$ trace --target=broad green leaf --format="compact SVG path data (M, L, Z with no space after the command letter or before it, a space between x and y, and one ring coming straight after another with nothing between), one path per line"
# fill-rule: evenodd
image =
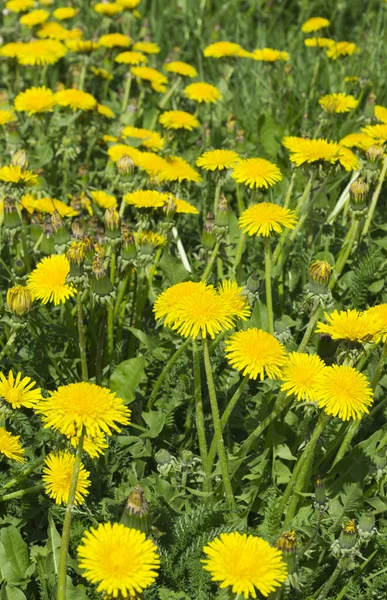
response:
M146 432L140 437L148 437L153 438L157 437L162 430L164 426L165 422L165 415L160 412L156 411L151 411L147 412L143 412L141 416L150 429Z
M110 377L110 388L121 398L127 403L131 403L135 397L135 391L137 387L141 382L145 376L145 358L141 356L135 358L126 360L120 363Z
M22 537L18 529L14 525L1 530L0 535L0 539L6 554L6 560L11 564L14 571L21 581L23 580L30 563L29 559L28 546Z
M158 265L171 285L174 285L183 281L189 278L189 274L180 260L168 253L164 253Z
M4 584L1 588L1 597L0 595L1 600L27 600L25 595L19 588Z

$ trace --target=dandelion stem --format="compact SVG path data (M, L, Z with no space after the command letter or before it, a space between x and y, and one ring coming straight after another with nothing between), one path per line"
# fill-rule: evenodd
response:
M83 450L84 439L85 431L83 426L79 439L76 452L71 482L70 484L69 495L65 515L62 534L58 572L58 583L57 600L66 600L67 567L68 553L71 531L71 523L75 497Z
M304 352L311 337L314 332L317 322L320 316L321 308L319 301L317 300L315 303L311 313L310 319L302 340L298 348L298 352Z
M114 347L114 305L111 300L108 305L108 309L107 322L108 325L107 330L108 356L111 357L113 353ZM110 263L110 280L113 285L115 281L116 265L116 252L114 248L112 248L111 258Z
M236 271L241 261L242 256L245 246L245 237L246 237L244 233L240 232L236 253L233 266L233 280L237 279L236 278Z
M17 499L25 496L26 495L37 492L43 489L43 484L39 484L26 488L0 496L0 503L3 502L14 499Z
M311 598L315 598L317 600L324 600L326 597L341 573L344 566L348 559L344 558L339 560L334 571L333 572L322 588L323 589L318 590L317 595L316 594Z
M83 317L83 311L81 294L79 288L76 295L77 299L78 325L78 331L80 354L81 361L82 381L88 381L88 370L86 352L85 334L84 330Z
M175 352L169 360L160 374L154 386L147 404L147 409L151 410L156 399L159 391L163 383L166 376L190 343L190 338L187 338L179 348Z
M214 432L215 443L217 447L223 482L227 500L231 505L235 504L227 463L227 459L222 432L222 429L213 377L211 366L207 339L203 337L203 346L204 362L207 380L214 428Z
M214 206L213 211L216 216L216 214L218 209L218 205L221 189L222 181L220 176L218 176L218 177L215 190L214 202Z
M130 266L129 269L125 276L124 280L123 280L118 292L117 298L114 309L114 315L115 319L118 316L120 307L124 297L129 284L129 288L130 290L130 285L132 272L132 268Z
M372 219L378 200L386 174L387 170L387 155L384 159L382 168L380 172L376 188L375 188L369 208L365 224L362 232L362 236L366 235L368 231L371 224Z
M344 242L344 247L337 260L328 288L331 291L335 285L345 267L345 266L350 255L354 244L356 240L359 228L359 220L355 217L352 222L351 226L346 239L347 243Z
M196 341L192 340L193 355L194 377L194 396L195 400L196 422L199 450L205 476L204 484L203 487L204 491L211 491L212 486L211 481L211 470L209 464L205 428L203 405L202 399L201 386L200 363L199 350Z
M126 111L128 104L131 86L132 76L128 74L125 81L124 92L123 101L122 99L121 113L123 113Z
M221 240L217 240L217 241L211 255L210 259L204 272L201 278L202 282L206 281L207 278L211 272L213 265L218 254L220 248Z
M266 294L267 317L268 319L268 330L271 335L274 335L274 325L273 306L272 299L271 276L271 259L270 238L265 236L265 272Z
M352 441L358 430L360 426L360 420L353 420L350 424L334 460L332 466L333 467L344 457L348 450Z
M12 346L17 336L17 332L15 331L13 331L2 349L0 353L0 360L1 360L9 347Z
M19 479L28 475L38 468L44 463L45 457L43 456L29 464L24 467L19 473L17 477L11 479L3 486L2 491L6 490L10 488L17 483L18 483Z

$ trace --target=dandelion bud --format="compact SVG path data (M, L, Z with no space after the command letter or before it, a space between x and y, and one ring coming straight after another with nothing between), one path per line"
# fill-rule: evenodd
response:
M171 461L171 456L168 450L164 449L161 449L155 453L155 459L158 464L161 465L169 464Z
M92 265L92 272L93 276L92 281L92 285L94 297L103 304L107 301L114 297L114 287L110 280L106 274L103 257L97 253L94 258Z
M21 276L25 275L26 271L26 266L24 262L21 258L16 258L13 264L13 269L15 274L20 277Z
M368 149L366 153L367 160L371 163L375 163L380 161L383 157L383 148L377 145L373 145L368 148Z
M374 529L375 525L375 516L371 513L363 513L360 517L358 526L359 532L362 532L369 533Z
M87 176L89 171L88 166L88 165L84 163L79 166L78 172L81 177L83 177Z
M28 161L27 156L25 150L20 150L13 154L11 161L12 166L18 166L22 169L27 169L28 165Z
M122 237L121 256L124 260L128 261L132 261L135 259L137 252L134 237L132 233L131 233L129 229L125 228L122 232Z
M71 227L73 237L77 240L81 239L83 237L84 231L82 224L82 223L77 219L72 222Z
M16 208L14 199L8 196L4 197L4 228L10 231L19 228L21 225L21 220Z
M309 285L310 291L316 294L322 294L326 293L332 269L331 265L326 261L315 261L309 268L308 272L309 276Z
M134 164L133 160L127 155L125 154L117 161L116 165L119 172L124 175L133 173L134 168Z
M50 255L54 253L55 249L53 234L53 228L51 220L51 215L46 215L45 220L42 226L43 230L43 237L41 242L39 248L42 253L46 255Z
M118 213L115 208L107 208L104 215L105 231L106 236L110 238L116 238L120 237L120 218Z
M33 304L33 300L32 296L27 287L20 285L16 285L8 289L6 296L6 301L8 309L14 314L18 316L21 316L27 313L31 310Z
M288 573L291 574L294 572L296 564L296 558L297 542L295 532L294 530L285 532L280 536L275 545L278 549L282 551L284 561L287 565L288 569Z
M368 195L369 189L369 185L361 178L356 179L351 185L349 189L350 197L353 208L358 210L364 208L365 204Z
M326 504L327 500L326 492L325 487L324 481L318 476L316 479L315 486L315 500L316 504L322 507Z
M169 194L168 200L166 204L164 204L163 209L164 214L165 214L168 220L173 220L174 214L175 216L177 206L173 194Z
M339 544L342 550L351 550L356 545L357 537L357 530L356 525L354 520L350 520L344 525L340 534L339 540Z
M383 453L377 454L374 458L374 462L377 470L379 471L383 471L385 468L387 464L387 457L385 452Z
M248 277L246 285L248 291L252 293L256 293L259 289L260 285L260 281L258 275L255 273L253 273Z
M374 112L376 100L376 95L371 91L367 98L366 104L365 107L365 116L370 118L374 116Z
M227 200L225 196L221 195L218 201L216 217L215 218L215 225L219 227L227 227L229 224L229 209Z
M127 527L136 529L142 531L146 534L148 534L150 529L149 516L149 507L145 497L144 491L138 484L134 491L129 496L120 522Z
M226 124L226 128L228 133L231 134L234 132L236 124L236 116L233 114L231 114L227 119Z
M69 249L67 250L66 255L70 263L75 263L79 265L84 261L85 257L85 243L82 241L74 241L71 245Z
M216 237L214 233L214 221L215 217L213 213L209 212L205 223L203 229L201 239L203 247L208 250L212 250L215 245L216 241Z

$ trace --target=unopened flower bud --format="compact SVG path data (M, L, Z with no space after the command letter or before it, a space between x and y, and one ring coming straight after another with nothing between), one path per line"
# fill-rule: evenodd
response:
M358 526L359 532L362 532L369 533L374 529L375 525L375 515L371 513L363 513L360 517Z
M356 525L354 520L350 520L344 525L340 534L339 541L340 547L344 550L348 550L352 549L356 545L357 537L357 530Z
M369 185L361 178L359 178L353 182L350 187L349 190L352 208L356 210L363 209L368 195L369 189Z
M114 297L114 287L110 280L107 276L103 258L97 253L94 258L92 266L92 275L93 273L92 284L93 292L96 299L102 303L104 303Z
M377 469L377 470L382 471L384 470L387 464L387 456L385 452L377 454L374 458L374 462Z
M142 531L148 535L150 527L149 520L149 507L145 497L144 491L138 484L134 491L129 496L120 522L127 527L136 529Z
M287 565L288 569L288 573L291 574L294 572L296 564L296 558L297 542L295 532L294 530L285 532L280 536L275 545L278 549L282 551L284 561Z
M116 165L119 172L124 175L133 173L134 168L134 164L133 160L127 155L125 154L117 161Z
M128 261L132 261L135 259L137 252L134 237L128 228L124 228L122 232L121 256L124 260Z
M225 196L221 195L218 201L216 217L215 218L215 225L219 227L227 227L229 224L229 209L227 200Z
M374 112L376 100L376 95L371 91L367 98L367 100L365 106L365 116L369 118L375 117L374 116Z
M326 491L324 482L319 475L316 479L315 486L315 501L317 505L321 506L321 507L325 505L327 501Z
M24 262L21 258L16 258L13 264L13 269L15 274L20 277L26 274L26 266Z
M22 169L27 169L28 165L28 161L27 156L25 150L20 150L13 154L11 161L12 166L18 166Z
M309 285L310 291L316 294L323 294L327 292L329 282L332 270L332 268L327 261L322 261L318 260L311 264L308 271L309 277Z
M253 273L248 277L246 285L248 291L252 293L256 293L259 290L260 286L260 280L257 274Z
M212 250L215 245L216 241L216 237L214 233L214 220L215 218L213 213L209 212L205 223L203 229L201 239L203 247L208 250Z
M166 216L168 220L173 220L174 214L175 216L177 206L173 194L169 194L169 196L168 200L165 205L164 203L163 210L163 211Z
M84 231L82 224L82 223L77 219L72 222L71 227L73 237L77 240L81 239L83 237Z
M120 237L120 218L118 212L115 208L107 208L104 215L105 231L106 236L110 238L116 238Z
M367 160L371 163L375 163L380 161L383 157L383 146L373 145L368 148L368 149L366 153Z
M40 244L39 249L42 253L46 255L50 255L54 253L55 249L53 234L53 228L51 220L51 215L46 215L44 223L42 226L44 235Z
M171 456L168 450L162 448L155 453L155 459L158 464L162 465L169 464L171 461Z
M226 125L227 131L230 135L231 134L234 132L236 124L236 116L233 114L232 114L227 118Z
M83 177L87 175L88 175L89 170L88 167L88 165L84 163L80 165L78 171L80 176Z
M8 196L4 197L4 228L10 231L19 228L21 225L21 220L16 208L14 199Z
M18 316L21 316L27 313L31 310L33 304L33 300L32 296L27 287L20 285L16 285L8 289L6 296L6 302L9 310L14 314Z

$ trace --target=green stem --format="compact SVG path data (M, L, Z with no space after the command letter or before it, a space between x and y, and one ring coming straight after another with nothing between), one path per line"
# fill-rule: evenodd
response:
M381 354L380 359L373 378L371 384L372 389L375 391L377 385L378 385L384 365L387 355L387 342L385 342L384 345L383 350Z
M10 488L14 485L19 482L22 477L26 477L38 468L44 463L45 457L43 456L38 459L30 464L25 466L19 473L17 477L11 479L3 486L2 491Z
M358 430L360 426L361 420L353 420L350 424L334 460L332 466L333 467L344 457L348 450L352 441Z
M220 194L221 189L222 181L220 176L218 176L218 179L216 184L214 200L214 206L213 211L216 216L216 214L218 209L218 205Z
M126 111L128 104L131 86L132 76L128 74L125 81L124 92L123 101L122 99L121 113L123 113Z
M354 244L356 240L360 224L358 219L354 217L347 237L348 239L347 243L344 247L342 252L339 256L330 280L328 288L330 291L333 289L343 270L351 253Z
M203 344L204 362L208 388L212 414L214 429L214 437L216 441L216 445L218 450L219 459L223 481L225 491L227 500L233 506L235 503L234 497L227 465L227 459L222 432L221 422L219 412L211 365L207 339L203 337Z
M107 323L107 338L108 354L109 358L113 355L114 347L114 306L113 302L109 302L108 306ZM113 286L115 282L116 264L116 252L114 248L112 248L111 258L110 265L110 280Z
M218 254L220 248L221 240L218 239L213 250L209 261L208 262L207 266L201 278L202 283L203 281L204 283L211 272L214 262Z
M68 553L71 531L71 523L75 497L82 457L85 432L85 430L83 426L79 439L75 457L73 471L71 480L62 533L58 572L58 577L57 600L66 600L67 567Z
M154 386L148 401L147 406L147 410L151 410L157 397L157 395L164 381L166 376L190 343L190 338L187 338L179 348L175 352L169 360L160 374Z
M329 592L338 578L342 571L344 564L348 559L341 559L337 564L335 569L320 591L320 589L312 598L319 600L324 600L327 596Z
M287 192L284 203L283 208L287 209L289 205L291 200L293 188L294 186L296 174L296 170L293 170Z
M25 496L26 495L37 492L43 489L44 488L43 484L38 484L24 489L13 492L0 496L0 502L5 502L9 500L17 499Z
M0 360L2 359L6 352L9 347L13 345L14 341L15 341L17 336L17 332L15 331L13 331L2 349L0 353Z
M380 172L378 180L377 185L373 194L370 206L368 212L365 224L362 232L362 236L366 235L368 231L371 224L372 219L378 200L386 174L387 170L387 155L384 159L381 171Z
M84 329L83 318L83 310L81 294L79 288L76 295L77 299L78 327L79 345L80 351L82 379L82 381L88 381L88 371L86 351L86 346Z
M311 313L310 319L302 340L297 351L300 353L304 352L311 337L314 332L317 322L320 316L321 308L319 301L317 300Z
M270 238L265 236L265 272L266 294L267 317L268 319L268 330L271 335L274 335L274 322L273 309L272 298L271 275L271 259Z
M132 272L132 268L130 267L129 266L129 271L127 272L123 281L119 289L115 305L114 312L114 317L117 318L121 304L125 295L127 289L129 284L129 290L130 288L130 284Z
M240 232L233 266L233 278L235 281L236 275L236 271L241 261L245 245L245 242L246 236L244 233Z
M202 399L201 386L200 363L199 351L198 346L195 340L192 340L194 375L194 395L195 401L196 423L198 439L199 450L205 477L204 483L203 487L204 491L211 491L212 484L211 483L211 470L209 464L205 428L203 405Z

